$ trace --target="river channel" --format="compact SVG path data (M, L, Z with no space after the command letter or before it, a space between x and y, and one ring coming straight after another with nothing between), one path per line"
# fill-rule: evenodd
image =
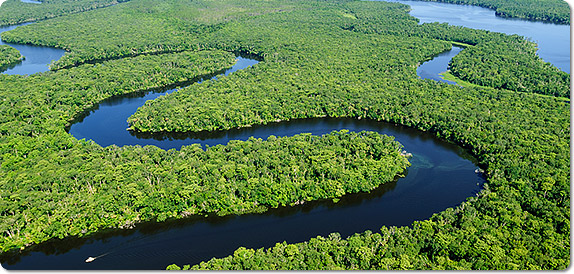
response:
M141 224L130 230L115 230L99 233L90 238L55 240L27 249L21 255L1 259L3 268L11 269L163 269L170 264L194 264L215 257L227 256L240 246L251 248L270 247L277 242L300 242L319 235L326 236L336 231L343 237L367 230L377 231L383 225L410 225L413 221L428 219L432 214L457 205L467 198L477 194L485 180L481 174L476 172L476 161L460 147L437 139L434 135L398 125L366 120L325 118L297 120L225 131L170 135L137 135L125 131L127 117L146 101L174 91L152 92L140 98L114 98L106 101L71 127L69 132L77 138L91 139L103 146L114 144L118 145L151 144L165 149L176 148L193 143L212 146L226 143L230 140L245 140L252 136L265 139L270 135L289 136L305 132L319 135L344 128L353 131L370 130L393 136L414 156L410 160L412 164L402 178L384 185L369 193L362 193L344 196L339 202L323 201L312 202L299 206L274 209L262 214L220 217L215 216L190 218L185 220ZM257 61L239 57L236 65L226 73L256 65ZM458 6L462 10L445 15L461 17L467 6ZM113 130L104 132L91 127L98 123ZM80 130L82 123L98 134ZM89 264L84 261L90 256L99 258ZM113 117L113 121L98 120L98 118ZM437 7L444 4L431 3ZM519 22L534 23L526 21L510 20ZM467 14L469 19L475 14Z
M15 65L5 68L0 68L3 74L14 75L23 75L28 74L28 75L47 71L49 70L49 66L52 61L58 60L65 54L65 50L48 47L37 46L8 43L4 42L0 38L0 45L8 45L18 50L25 59L21 62ZM12 30L20 26L28 25L34 23L25 23L17 25L5 27L0 27L0 34L3 32Z
M349 195L337 203L330 201L311 202L301 206L274 209L264 214L254 214L239 216L196 218L159 224L153 223L142 224L129 231L114 231L86 239L57 240L31 248L20 256L4 259L3 266L10 269L161 269L170 263L193 264L215 257L227 256L240 246L253 248L270 247L277 242L300 242L319 235L326 236L333 232L338 232L344 237L367 230L377 231L383 225L410 225L413 221L427 219L434 213L456 205L479 192L485 179L477 170L476 161L462 148L437 139L434 135L398 125L367 120L332 118L304 119L223 131L156 136L139 136L125 130L127 117L146 101L175 90L152 92L139 98L129 97L113 98L104 102L97 108L70 128L70 133L79 139L87 136L103 146L114 144L118 145L153 144L165 149L175 148L194 143L211 146L225 144L230 140L245 140L252 136L265 139L271 135L290 136L304 132L319 135L342 129L354 131L370 130L393 136L412 154L411 164L404 176L369 193ZM238 57L238 62L224 74L256 65L257 60ZM88 264L83 261L89 256L103 256Z
M411 6L411 10L409 14L419 19L419 24L436 22L476 29L480 29L508 34L517 34L525 37L538 44L539 49L537 53L543 60L550 63L565 72L570 73L571 69L570 64L570 25L563 25L541 22L530 21L518 19L509 19L496 16L494 10L475 6L450 4L446 3L397 0L373 0L375 1L398 2ZM444 70L437 73L446 71Z

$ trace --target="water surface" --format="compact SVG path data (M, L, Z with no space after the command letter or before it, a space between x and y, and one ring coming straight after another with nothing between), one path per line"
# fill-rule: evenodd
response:
M69 133L78 139L90 139L105 147L114 144L119 146L130 145L154 145L166 149L175 148L179 149L182 145L186 145L196 142L193 139L181 140L181 135L166 135L150 136L143 134L137 134L131 131L127 131L128 126L127 119L137 111L146 101L155 99L160 96L166 95L177 91L177 89L172 89L165 91L149 91L145 95L139 94L116 97L105 100L96 107L77 120L69 129ZM238 70L247 68L258 63L256 60L242 57L237 57L237 62L229 69L222 74L226 76ZM217 76L208 78L216 80ZM208 144L215 144L211 142Z
M467 198L478 194L485 180L482 175L476 173L476 161L460 147L437 139L432 133L423 132L399 125L368 120L359 120L347 118L321 118L296 120L243 129L216 132L198 133L185 142L206 145L224 144L233 139L246 139L250 136L265 138L270 135L287 136L307 132L317 135L328 133L334 130L347 129L354 131L368 130L394 136L413 156L410 160L412 166L408 168L405 177L384 185L372 192L345 196L337 204L331 201L311 202L303 205L272 210L264 214L253 214L242 216L212 217L195 217L188 220L156 224L149 223L128 231L119 230L87 239L58 240L34 247L21 256L2 261L6 269L163 269L170 264L195 264L213 257L222 257L232 254L234 250L242 246L250 248L271 247L277 242L297 243L319 235L327 237L331 232L338 232L344 237L367 230L376 232L384 225L409 226L413 221L428 219L432 214L457 205ZM107 254L91 263L84 263L85 258L97 256Z
M42 3L41 1L29 0L19 0L24 3L38 4L42 4Z
M423 63L417 69L417 75L423 79L431 79L440 82L456 85L456 82L446 80L439 74L448 71L448 65L451 59L464 49L457 46L453 46L452 49L441 53L435 56L430 60Z
M431 2L396 0L381 0L379 1L398 2L411 6L410 14L420 20L420 23L428 23L437 22L476 29L480 29L509 34L516 34L521 35L537 43L539 48L538 55L544 60L552 64L565 72L570 73L570 25L561 25L550 23L539 22L517 19L509 19L496 16L494 10L475 6Z
M65 54L65 50L49 47L26 45L7 43L0 40L0 45L8 45L18 50L25 58L22 62L13 66L9 67L2 72L3 74L16 75L28 75L40 72L44 72L49 70L49 64L54 61L60 59ZM17 25L5 27L0 27L0 34L3 32L12 30L17 27L32 24L31 22Z
M21 256L2 259L4 268L16 269L162 269L171 264L193 264L215 257L223 257L231 254L237 247L244 246L249 248L270 247L277 242L286 241L290 243L300 242L319 235L326 236L332 232L339 232L343 237L367 230L377 231L383 225L410 225L413 221L428 219L432 214L457 205L480 190L484 180L481 174L475 173L476 161L466 152L458 146L439 140L432 134L397 125L367 120L326 118L298 120L224 131L166 135L153 135L133 134L124 130L127 126L126 120L143 102L157 97L162 93L151 93L142 98L115 98L103 103L87 117L70 127L70 133L77 138L92 139L103 146L114 145L152 144L167 149L195 143L206 145L226 144L230 140L245 140L252 136L266 138L271 135L286 136L307 132L318 135L341 129L356 131L369 130L393 136L414 156L404 177L370 192L345 196L337 204L330 201L313 202L300 206L272 210L267 213L241 216L213 217L194 217L187 220L156 224L152 223L142 224L135 229L126 231L116 230L86 239L57 240L31 248ZM540 46L539 56L569 73L569 31L565 35L563 30L570 27L528 21L503 19L494 16L494 11L475 7L422 2L405 2L413 7L412 15L420 18L422 22L447 22L455 25L459 23L471 28L510 27L510 33L518 33L536 40ZM102 256L90 264L83 262L88 256ZM238 64L248 62L245 69L257 61L240 58ZM563 40L567 40L566 52L563 47ZM446 11L436 11L446 5ZM451 58L440 54L437 58ZM105 132L101 129L110 127L110 131ZM531 34L521 33L524 28ZM498 28L489 30L506 32ZM540 31L545 35L537 36ZM558 34L554 35L556 27Z

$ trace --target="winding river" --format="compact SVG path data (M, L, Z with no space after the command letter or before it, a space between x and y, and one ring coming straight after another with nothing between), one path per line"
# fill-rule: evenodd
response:
M7 43L0 40L0 45L8 45L18 50L25 58L22 62L4 69L2 73L12 75L22 75L29 74L27 75L48 71L49 69L49 64L53 61L60 59L65 54L65 50L48 47L26 45ZM26 23L17 25L5 27L0 27L0 33L12 30L20 26L28 25L34 23Z
M473 6L431 2L408 1L402 0L383 0L383 1L404 3L411 6L410 16L411 15L419 19L420 23L426 23L437 22L477 29L481 29L509 34L516 34L521 35L532 41L537 43L539 48L538 55L544 60L552 64L565 72L570 73L570 25L561 25L542 22L538 22L516 19L509 19L496 16L494 10Z
M467 5L462 5L434 2L427 2L403 0L372 0L375 1L398 2L411 6L411 10L409 14L419 19L420 24L433 22L446 23L453 25L504 33L507 34L517 34L525 37L538 44L539 49L537 53L543 60L552 64L563 71L569 73L571 72L570 55L570 25L560 25L556 24L498 17L493 10L485 8ZM444 55L438 55L443 58L439 57L422 64L417 71L419 76L424 79L430 79L453 84L453 82L444 80L438 74L447 71L448 60L444 65L444 56L446 55L452 57L460 52L460 47L453 47L453 50L444 52ZM422 74L421 69L425 64L429 64Z
M227 256L240 246L251 248L269 247L278 242L300 242L319 235L325 236L336 231L343 237L367 230L377 231L383 225L409 225L415 220L425 220L434 213L456 205L479 192L485 180L480 173L476 173L476 161L460 147L437 139L433 134L422 132L402 126L366 120L325 118L317 119L304 119L226 131L156 136L131 134L125 130L127 117L146 101L175 90L160 92L151 92L140 98L116 98L105 101L71 127L69 131L74 137L92 139L102 146L115 145L151 144L167 149L193 143L212 146L218 144L224 144L233 139L247 140L250 136L265 138L271 135L289 136L303 132L322 134L341 129L348 129L353 131L370 130L393 136L412 154L411 164L404 177L380 187L370 193L362 193L344 196L337 204L331 201L312 202L299 206L274 209L262 214L219 217L197 217L158 224L154 223L144 223L131 230L115 230L99 233L90 238L56 240L27 249L21 255L1 259L3 267L10 269L162 269L171 263L192 264L215 257ZM257 61L239 57L236 65L225 74L257 64ZM445 15L472 18L477 15L473 13L463 15L468 6L457 6L462 10ZM99 258L88 264L83 261L90 256ZM95 126L99 123L112 131L103 131ZM105 117L113 117L113 121L105 121ZM423 3L438 6L444 5L437 3ZM530 24L535 22L510 20ZM419 17L413 8L412 15Z
M413 156L410 160L412 164L403 178L386 184L371 192L345 196L337 204L330 201L311 202L300 206L275 209L263 214L251 214L243 216L211 217L206 218L198 217L187 220L157 224L151 223L139 225L133 230L103 233L88 239L76 239L58 240L37 246L27 251L21 256L5 262L4 267L12 269L162 269L171 263L194 264L215 257L225 257L242 245L249 248L270 247L277 242L300 242L319 235L326 236L333 232L338 232L344 237L367 230L378 231L382 225L409 225L415 220L425 220L434 213L456 205L479 192L485 178L475 172L475 162L469 154L459 147L436 139L434 135L401 126L365 120L343 119L305 119L237 130L200 134L194 140L203 144L224 143L229 139L239 139L253 135L264 138L270 134L283 135L292 135L303 131L318 134L327 133L337 129L362 130L372 130L395 136ZM83 261L90 256L95 256L105 255L88 264Z

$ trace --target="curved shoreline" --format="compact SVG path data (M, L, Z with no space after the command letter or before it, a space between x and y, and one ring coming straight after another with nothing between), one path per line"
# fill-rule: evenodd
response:
M95 254L89 254L92 255L97 255L97 253ZM128 255L129 255L129 254L128 253ZM127 256L127 255L126 254L126 256ZM141 257L140 256L140 258L141 258Z
M9 43L0 40L0 45L7 45L19 51L21 55L26 58L21 62L13 66L8 67L4 70L0 70L0 74L17 75L28 75L41 72L45 72L50 70L49 66L52 61L60 59L67 51L51 47ZM0 34L3 32L12 30L20 26L31 24L34 22L29 22L27 23L23 23L6 27L0 27Z

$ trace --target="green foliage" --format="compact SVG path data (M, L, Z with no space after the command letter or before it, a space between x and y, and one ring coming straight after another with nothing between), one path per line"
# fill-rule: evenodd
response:
M79 115L104 99L113 96L179 84L184 84L197 79L201 76L212 74L232 66L235 61L232 53L218 51L204 51L200 52L183 52L174 54L154 55L146 55L118 60L112 60L99 64L93 65L87 64L67 70L37 74L26 77L1 75L0 80L2 84L0 88L3 100L0 104L0 131L2 135L11 134L33 136L43 132L60 131L69 122Z
M536 55L536 48L534 43L525 41L509 41L505 43L500 43L496 41L490 41L474 46L468 47L452 59L449 65L452 74L461 79L479 85L506 89L523 92L529 92L570 98L570 75L545 62Z
M289 9L292 3L288 3L279 5L267 4L254 0L238 2L175 0L163 1L147 0L143 1L131 1L111 8L103 9L61 17L31 25L19 27L13 31L3 33L2 38L5 42L31 44L39 44L64 49L70 52L50 66L52 70L67 68L86 63L97 63L105 60L136 56L142 54L156 54L176 52L187 50L201 50L205 48L203 44L195 39L219 28L222 21L226 21L236 17L247 16L253 12L262 13L275 12L280 9Z
M490 88L460 87L418 79L416 65L451 46L452 41L469 44L482 51L503 71L513 63L497 57L508 49L497 50L496 43L520 43L523 38L439 24L419 24L407 14L407 5L364 1L286 1L228 0L224 1L134 0L121 5L62 17L19 28L2 36L11 40L57 46L71 51L54 67L60 70L27 76L0 75L0 245L4 251L70 235L82 236L107 227L129 228L138 221L177 218L198 213L225 214L247 212L295 203L300 200L331 198L357 191L366 191L399 173L403 158L384 158L398 150L397 144L377 134L337 132L321 137L302 135L286 138L255 139L202 150L197 145L166 151L153 147L101 147L91 142L78 141L65 132L65 124L102 100L113 96L184 82L229 67L233 61L232 52L254 53L264 60L258 65L215 80L192 86L147 104L129 119L132 127L145 131L177 131L223 129L307 117L352 117L394 122L430 132L469 149L486 169L489 185L476 197L410 227L393 228L383 227L379 233L366 232L343 239L335 235L295 244L280 243L270 249L239 249L230 257L205 262L193 268L234 269L564 269L570 264L570 105L561 98ZM546 75L550 66L528 66L529 76ZM527 56L518 60L533 60L532 53L526 50Z
M41 135L35 138L3 138L1 147L3 163L1 184L2 206L1 220L3 235L1 244L4 251L30 243L38 243L53 238L61 238L72 235L83 236L103 228L129 228L139 221L150 220L163 221L168 218L179 218L196 214L240 214L307 201L339 197L348 193L367 191L392 180L410 165L401 152L402 146L389 137L370 132L357 133L343 131L321 136L306 134L279 138L272 136L265 140L232 141L226 146L220 145L203 150L197 145L182 147L180 151L173 150L165 151L154 146L120 148L116 146L102 148L92 143L75 141L65 134ZM35 149L48 143L55 143L39 152ZM26 157L17 160L23 153ZM26 145L30 150L22 149Z
M24 58L20 53L18 50L7 45L0 45L0 69L4 67L6 67L10 65L13 65L19 62Z
M475 5L496 10L496 15L499 16L509 18L520 18L530 20L543 21L561 24L570 24L570 8L567 2L562 0L515 0L511 1L501 0L418 0L420 1L441 2L457 4Z
M19 0L6 0L0 9L0 26L13 25L26 22L30 22L57 17L73 13L81 12L109 6L128 1L130 0L40 0L42 4L29 3L25 3Z

